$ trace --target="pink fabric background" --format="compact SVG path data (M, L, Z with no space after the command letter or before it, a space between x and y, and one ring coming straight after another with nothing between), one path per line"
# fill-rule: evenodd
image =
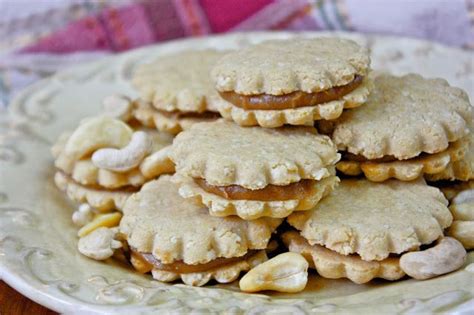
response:
M466 49L474 49L474 0L258 0L76 0L0 0L0 106L6 106L13 95L25 86L66 66L80 62L96 59L105 55L155 43L188 36L202 36L214 33L257 30L340 30L399 35L423 38Z

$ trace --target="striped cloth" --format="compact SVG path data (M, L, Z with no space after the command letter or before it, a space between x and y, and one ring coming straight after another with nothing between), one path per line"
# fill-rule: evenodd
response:
M0 2L0 54L0 106L6 106L13 95L25 86L68 65L95 59L101 56L150 44L188 36L202 36L215 33L258 30L338 30L401 35L428 39L468 49L474 48L474 0L279 0L70 0L66 1L54 0L44 1L18 0Z

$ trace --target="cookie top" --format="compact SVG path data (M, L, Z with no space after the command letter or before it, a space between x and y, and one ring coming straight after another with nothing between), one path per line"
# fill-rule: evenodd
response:
M332 87L345 85L351 82L358 75L365 76L369 70L370 61L368 50L350 40L335 38L316 38L312 39L302 39L274 40L265 42L230 53L221 58L212 69L211 75L218 92L233 91L239 94L249 95L262 94L281 95L297 91L301 91L309 93L323 91Z
M399 77L386 74L381 74L374 78L375 88L364 105L359 108L345 112L337 121L332 138L340 150L344 150L354 154L361 155L368 159L375 159L387 156L392 156L400 160L412 158L423 152L432 154L445 150L451 142L457 141L469 132L468 126L473 120L473 111L466 93L460 89L450 86L444 79L426 79L414 73Z
M139 66L133 75L132 82L135 88L139 91L141 98L145 101L152 102L156 108L166 111L198 112L211 111L216 111L213 99L217 94L211 81L209 72L211 68L218 59L225 54L222 52L211 50L203 50L201 51L184 51L176 54L163 56L151 63Z
M307 239L310 244L322 245L344 255L356 253L360 255L362 259L368 261L385 259L392 253L398 254L419 248L421 244L429 244L444 234L442 230L452 223L452 216L447 206L448 202L437 188L428 186L423 180L408 182L390 180L383 183L375 183L362 179L358 180L342 180L338 188L334 190L332 194L322 200L313 210L293 214L289 216L288 221L291 225L301 231L301 235Z
M179 195L177 185L172 182L170 176L161 176L158 180L150 182L144 185L139 193L132 195L127 201L123 210L124 216L120 225L120 231L125 235L130 246L139 252L150 253L164 264L182 261L187 264L203 264L220 257L229 258L243 256L248 250L259 249L265 249L272 233L281 222L281 219L265 218L249 221L245 221L235 216L222 218L209 216L208 209L188 199L184 199Z
M338 161L339 156L334 145L327 136L319 135L313 127L287 127L275 129L268 129L257 127L242 127L224 120L219 120L215 122L195 124L188 130L182 132L175 138L171 150L170 157L175 163L177 172L188 177L205 179L211 185L219 186L238 185L248 189L261 189L270 184L277 185L285 185L305 179L319 180L330 175L328 169Z

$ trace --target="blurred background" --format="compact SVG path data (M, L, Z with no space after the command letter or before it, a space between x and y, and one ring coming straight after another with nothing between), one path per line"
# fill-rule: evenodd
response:
M189 36L203 36L216 33L259 30L333 30L396 35L426 39L465 49L474 49L474 0L254 0L0 0L0 108L5 107L16 93L27 85L64 67L142 46Z

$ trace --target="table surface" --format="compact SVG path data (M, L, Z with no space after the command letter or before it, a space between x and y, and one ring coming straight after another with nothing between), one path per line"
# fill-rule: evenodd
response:
M50 315L58 314L30 300L14 290L10 287L4 282L0 281L0 315L21 314Z

